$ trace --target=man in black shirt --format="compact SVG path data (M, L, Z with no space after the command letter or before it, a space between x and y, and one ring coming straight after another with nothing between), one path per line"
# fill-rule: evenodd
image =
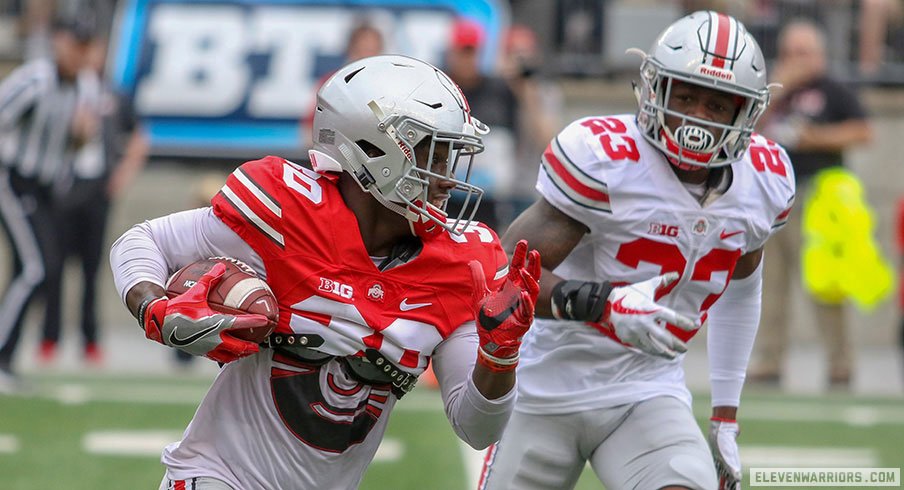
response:
M778 58L773 69L773 81L783 84L760 123L761 133L784 146L793 162L799 192L797 202L803 204L808 196L811 178L821 169L844 165L844 151L853 146L870 141L872 134L866 113L855 93L828 76L824 34L818 26L808 21L798 20L788 24L780 33ZM789 333L790 285L800 277L801 231L801 204L795 206L790 218L792 223L774 237L766 254L766 266L764 274L764 310L758 338L758 361L751 369L748 378L752 381L778 382ZM827 342L831 385L842 387L848 386L851 373L850 343L847 339L842 304L828 304L814 301L817 327Z

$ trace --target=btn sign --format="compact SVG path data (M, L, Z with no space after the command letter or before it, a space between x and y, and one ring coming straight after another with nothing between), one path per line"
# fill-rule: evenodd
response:
M122 2L111 52L114 81L130 95L148 130L155 153L172 155L253 156L280 151L289 156L302 153L299 120L312 111L317 88L322 77L341 66L348 34L363 16L383 32L387 51L414 56L441 66L452 21L457 14L482 22L488 33L488 49L483 53L485 66L491 66L499 30L499 16L493 1L407 1L404 8L392 7L389 2L357 2L353 7L302 2L187 2L134 0Z

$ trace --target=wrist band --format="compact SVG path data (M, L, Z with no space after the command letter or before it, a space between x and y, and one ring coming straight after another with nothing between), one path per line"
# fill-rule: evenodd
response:
M551 302L551 308L554 318L562 320L569 320L598 322L604 316L604 305L613 288L609 282L598 282L566 280L558 283L553 287Z
M154 302L159 299L163 299L165 297L148 297L140 304L137 317L139 326L143 330L145 330L145 317L146 311L150 304Z
M478 363L479 363L494 372L507 372L513 370L517 367L521 355L517 355L511 358L499 358L488 354L482 347L478 347Z

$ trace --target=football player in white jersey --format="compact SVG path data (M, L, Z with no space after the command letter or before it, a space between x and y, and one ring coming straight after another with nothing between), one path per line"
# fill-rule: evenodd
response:
M574 121L553 140L543 155L537 187L542 197L513 223L503 238L505 247L525 238L543 254L544 266L535 324L524 340L515 412L500 442L488 451L480 486L492 489L572 489L587 461L607 489L694 489L739 488L742 473L736 438L739 432L737 412L747 364L759 321L763 246L770 235L784 223L794 196L793 172L783 148L752 132L769 99L764 59L755 41L735 18L715 12L696 12L673 23L643 56L637 93L639 109L636 115L590 117ZM694 418L682 366L685 343L707 323L713 409L708 444Z
M479 204L480 189L461 179L471 157L483 149L481 135L487 128L471 116L462 92L443 72L419 60L402 56L379 56L356 61L339 70L319 89L313 127L312 170L274 156L240 165L208 207L170 215L134 226L115 243L110 257L118 290L148 338L224 364L180 441L167 446L161 459L167 469L161 489L347 489L357 487L382 438L391 410L432 360L447 415L457 435L476 449L498 440L512 410L520 340L531 323L539 287L540 257L521 242L510 262L493 230L471 221L475 207L464 206L455 219L447 220L443 210L451 192L464 192L466 203ZM260 326L268 320L260 315L228 315L210 309L206 295L225 270L219 263L184 294L167 299L163 286L169 274L187 264L212 255L240 259L266 279L278 301L279 321L275 331L262 346L233 337L234 329Z

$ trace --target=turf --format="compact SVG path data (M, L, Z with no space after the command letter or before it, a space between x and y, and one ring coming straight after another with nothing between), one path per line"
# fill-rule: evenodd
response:
M86 375L82 376L43 376L33 379L33 395L0 397L0 438L16 438L18 447L0 449L0 472L3 490L129 488L156 489L163 473L158 455L129 456L92 454L83 449L84 438L91 432L117 430L158 430L178 434L189 421L210 380L194 378L134 378ZM867 448L873 450L881 467L903 467L904 461L904 402L900 399L862 399L840 394L824 397L793 397L773 392L750 392L744 396L742 446ZM396 460L375 462L365 476L362 489L439 489L460 490L474 487L466 475L462 451L445 418L436 392L420 389L402 401L389 426L387 437L399 441L400 453ZM576 488L583 490L603 488L588 469ZM705 423L709 404L705 398L698 397L694 405L701 424Z

